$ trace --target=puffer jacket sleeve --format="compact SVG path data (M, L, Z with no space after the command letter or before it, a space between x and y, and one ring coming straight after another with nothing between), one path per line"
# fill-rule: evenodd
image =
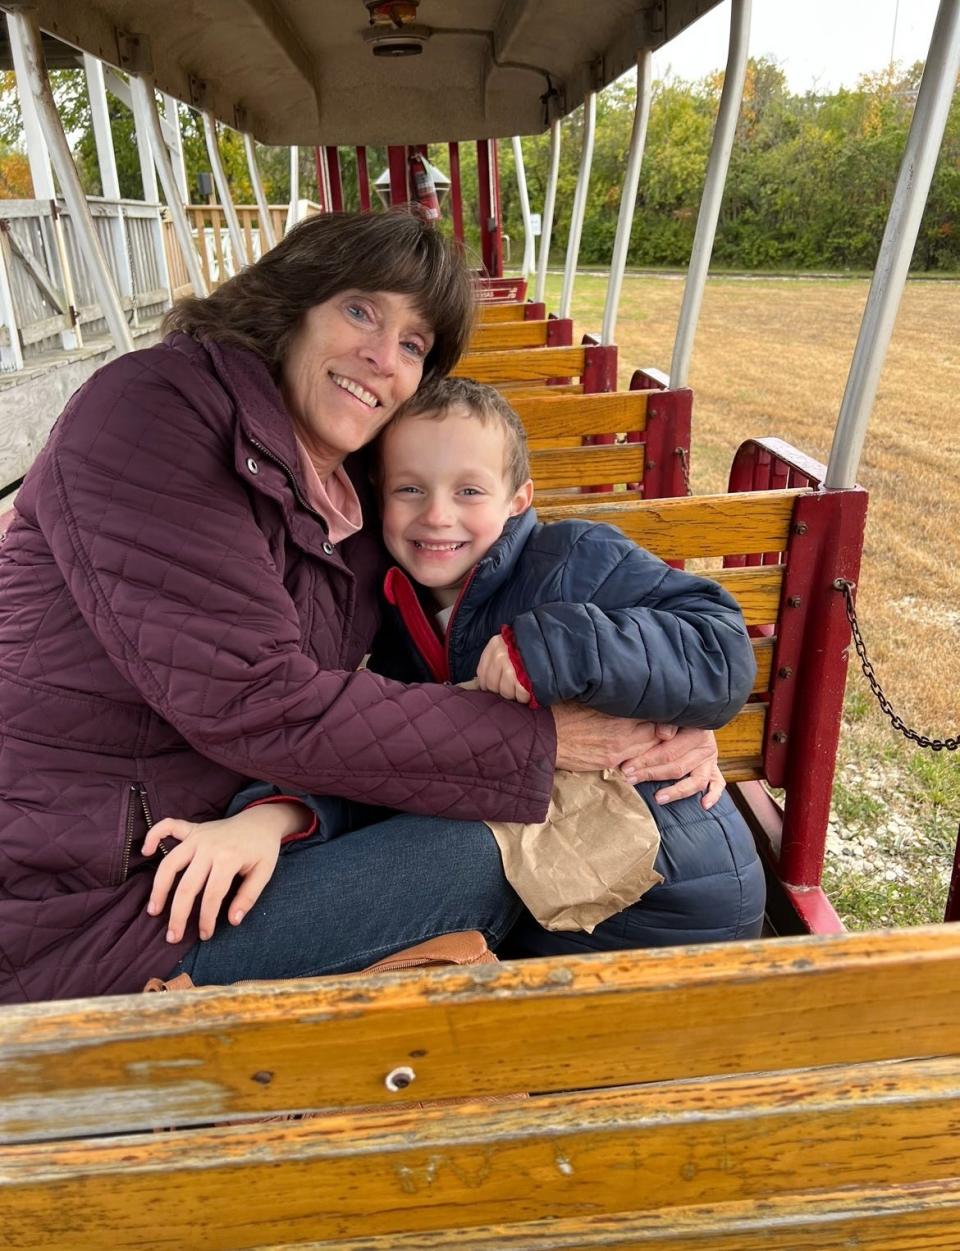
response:
M184 379L174 363L167 375L128 356L110 367L67 408L50 447L39 492L38 521L77 607L112 662L142 698L200 754L239 773L297 790L341 796L395 809L472 819L542 820L549 799L556 748L553 719L482 693L437 685L407 686L364 671L323 671L300 647L301 625L235 464L234 430L224 414L229 399L205 378Z
M513 619L514 639L538 702L545 706L562 701L577 701L603 712L678 725L717 729L739 712L751 689L755 673L753 652L739 608L729 594L712 581L673 569L608 526L589 526L574 541L564 564L559 601L543 603Z

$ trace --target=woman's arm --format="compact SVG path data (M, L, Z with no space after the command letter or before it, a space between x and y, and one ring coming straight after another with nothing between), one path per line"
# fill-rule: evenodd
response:
M199 385L197 368L171 352L164 377L142 357L125 358L99 376L94 391L81 392L62 419L38 493L37 518L80 612L115 666L140 696L198 752L234 771L300 790L340 795L388 807L471 818L538 820L547 808L557 746L552 717L452 686L402 686L369 673L323 669L300 648L302 623L253 510L243 462L256 449L235 438L228 397L210 382ZM348 585L350 573L333 570L331 576Z

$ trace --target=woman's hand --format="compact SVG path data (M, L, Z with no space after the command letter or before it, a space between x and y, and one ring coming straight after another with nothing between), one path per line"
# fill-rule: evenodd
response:
M489 640L479 660L476 677L479 689L499 695L503 698L526 704L530 702L530 694L522 685L518 679L505 641L499 634Z
M154 854L163 838L176 838L180 845L168 852L157 869L146 912L157 916L164 907L177 873L182 873L171 902L167 942L179 943L197 898L202 893L199 921L199 937L205 940L212 936L220 908L236 877L243 879L229 910L229 922L237 926L257 900L275 870L282 838L303 828L303 810L298 804L272 803L251 807L227 819L196 823L167 817L151 827L143 846L144 855Z
M663 804L702 792L701 805L706 811L713 807L722 795L727 784L719 770L716 738L712 731L656 725L656 743L623 763L622 771L629 782L681 779L655 793L656 802Z
M575 703L560 703L552 706L557 736L557 750L556 767L576 772L585 772L617 768L627 761L643 760L646 752L657 743L656 727L652 723L607 715ZM675 772L662 775L669 778L676 777Z

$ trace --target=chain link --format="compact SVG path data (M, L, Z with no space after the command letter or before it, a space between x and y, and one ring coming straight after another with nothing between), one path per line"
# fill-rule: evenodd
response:
M685 486L687 496L693 495L689 469L688 455L686 450L683 446L675 448L675 452L679 459L680 463L681 472Z
M857 620L852 594L855 584L846 579L838 578L833 583L834 588L844 594L847 617L863 673L881 709L889 719L894 729L918 746L938 752L943 750L954 751L960 748L960 736L943 739L931 739L908 727L896 713L881 687L871 663L867 656L865 645Z

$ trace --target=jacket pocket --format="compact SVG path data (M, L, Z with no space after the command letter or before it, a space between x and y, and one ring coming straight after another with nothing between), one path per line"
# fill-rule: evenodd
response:
M119 885L128 879L130 872L131 859L135 850L140 846L154 822L151 805L146 786L141 781L127 784L123 826L123 835L120 847L119 858L113 878L112 885Z

